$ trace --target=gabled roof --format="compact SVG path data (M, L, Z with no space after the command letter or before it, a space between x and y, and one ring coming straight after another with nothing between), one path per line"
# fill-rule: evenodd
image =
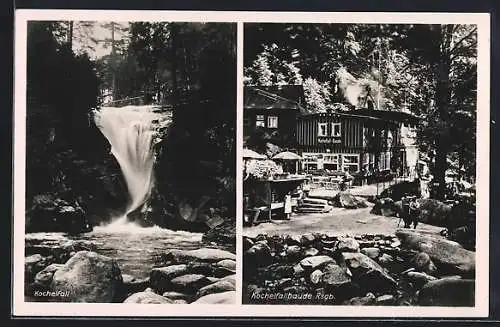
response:
M303 88L302 85L278 85L274 86L244 86L244 109L250 109L254 108L263 109L275 109L300 110L305 101Z

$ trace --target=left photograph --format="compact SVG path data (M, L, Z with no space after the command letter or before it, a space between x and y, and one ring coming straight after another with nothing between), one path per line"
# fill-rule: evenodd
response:
M25 189L25 217L15 217L16 223L25 218L24 302L56 302L201 304L236 303L236 185L236 78L236 23L87 21L45 21L28 21L27 30Z

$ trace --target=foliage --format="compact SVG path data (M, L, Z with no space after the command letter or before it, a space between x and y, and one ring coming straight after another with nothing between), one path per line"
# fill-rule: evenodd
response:
M99 80L97 72L98 68L85 52L74 53L67 37L67 22L32 21L28 23L27 48L26 161L26 194L27 208L31 207L31 201L37 196L46 196L64 200L76 207L82 206L85 210L87 219L94 214L102 220L106 210L120 207L125 197L124 190L108 176L114 174L120 169L110 163L109 145L94 123L90 114L92 109L99 105ZM45 223L27 219L27 228L32 223L40 225Z
M55 36L65 27L55 22L30 22L28 26L27 81L27 167L28 177L40 182L33 183L33 188L40 189L52 186L53 179L58 170L55 155L59 150L71 147L76 151L81 153L90 154L96 149L90 149L89 140L83 136L93 134L89 129L89 111L97 105L99 82L95 75L95 67L85 53L78 55L73 54L65 42L60 44Z
M146 52L133 52L138 59L138 64L146 73L146 87L151 87L162 94L161 98L174 107L173 122L168 135L159 145L158 167L156 173L159 193L189 200L194 203L204 196L209 196L211 200L210 206L222 208L224 217L234 218L235 194L235 173L236 83L236 44L235 25L210 23L203 24L164 23L161 25L147 25L153 35L164 35L166 42L156 44L158 48L151 48ZM141 49L132 37L130 52ZM162 78L158 79L163 68L170 73L161 74ZM166 59L158 54L169 55ZM174 53L176 58L170 61ZM132 30L138 27L133 24ZM147 60L141 56L151 58ZM147 26L140 25L141 29Z
M475 175L475 139L477 72L477 27L473 25L414 25L401 28L402 35L396 44L411 49L408 52L412 62L424 68L422 75L424 80L432 81L429 91L429 100L423 113L426 118L419 131L419 144L422 150L428 152L429 156L434 158L434 176L440 186L438 190L438 197L442 198L445 193L445 172L448 167L447 160L456 155L459 159L459 170L464 166L466 175L469 179L473 179Z
M256 179L266 179L271 177L277 174L282 174L283 172L282 167L271 160L248 160L245 166L245 170L246 174L250 177L250 176Z
M477 27L472 25L428 25L420 24L410 25L388 24L371 25L367 24L281 24L245 24L245 80L247 84L266 85L289 82L301 82L296 78L277 79L278 76L300 76L304 88L309 111L322 111L329 108L337 108L339 103L346 103L356 107L368 107L370 102L374 108L385 110L407 110L422 118L418 133L418 143L421 151L427 154L435 164L431 167L438 180L444 180L444 173L447 168L446 159L455 158L467 178L472 180L475 175L475 137L477 73Z

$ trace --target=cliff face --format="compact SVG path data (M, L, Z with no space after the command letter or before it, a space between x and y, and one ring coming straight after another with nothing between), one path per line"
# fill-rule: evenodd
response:
M220 107L213 103L195 102L177 109L174 120L165 134L157 145L157 159L155 165L155 185L149 204L150 208L148 215L150 220L157 225L171 229L184 229L194 231L205 231L227 220L234 220L235 195L234 142L233 126L214 124L212 113Z
M110 152L109 143L94 125L90 124L85 128L79 128L76 133L81 141L71 142L69 138L53 130L49 133L47 139L28 140L27 162L28 160L27 175L26 210L27 220L26 231L70 231L75 232L89 230L85 225L93 226L111 218L115 212L119 212L127 201L127 192L125 183L118 164ZM33 147L37 148L35 152L28 151Z

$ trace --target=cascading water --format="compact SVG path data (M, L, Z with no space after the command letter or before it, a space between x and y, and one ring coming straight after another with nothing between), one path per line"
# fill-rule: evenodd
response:
M114 224L122 224L127 222L127 215L141 206L147 199L151 191L153 185L154 179L153 169L155 157L152 147L153 139L156 133L154 123L161 119L161 114L154 112L154 107L150 106L127 106L123 107L104 107L94 112L95 121L100 130L111 144L111 152L117 160L120 166L126 182L129 194L129 201L123 216L111 223Z

